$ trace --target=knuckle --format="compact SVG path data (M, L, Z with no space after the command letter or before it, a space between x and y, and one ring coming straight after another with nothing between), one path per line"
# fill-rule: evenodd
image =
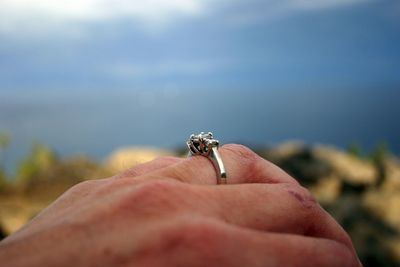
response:
M259 156L253 151L249 148L243 145L237 144L230 144L223 146L223 148L232 152L237 156L244 159L249 160L254 160L259 159Z
M164 180L151 180L140 184L130 189L117 200L115 210L126 210L130 212L139 215L140 211L149 214L153 213L156 214L162 211L166 211L179 210L182 203L184 190L176 182Z
M171 164L179 162L182 159L172 156L163 156L159 158L154 161L157 161L165 163L171 163Z
M288 204L291 205L291 210L295 213L294 218L296 218L296 224L295 228L301 233L307 235L313 235L314 232L319 231L318 229L321 222L325 220L323 211L312 194L305 188L299 185L291 184L284 185L284 190L287 195L289 201Z
M293 184L286 184L285 187L286 192L288 193L290 197L304 209L307 210L315 210L319 206L315 198L311 193L310 191L303 187L299 185Z
M167 243L168 245L175 244L174 248L181 249L185 249L189 248L203 256L211 256L215 252L215 248L221 246L224 239L223 233L224 231L220 229L216 223L205 219L201 219L197 221L192 220L188 222L187 221L180 224L172 230L168 230L164 233L163 238Z
M191 158L188 160L192 160L189 162L187 161L182 164L175 166L170 167L164 174L172 179L174 179L179 182L186 182L191 175L194 175L194 170L199 170L197 169L203 168L203 163L199 161L204 159L198 157L194 158Z
M180 159L176 157L170 156L164 156L155 159L151 161L141 164L133 166L123 171L114 178L118 178L116 179L125 178L130 178L140 176L150 171L155 167L160 166L164 166L171 165L175 163L179 162Z
M220 231L218 231L214 224L206 221L201 221L199 222L195 222L188 224L183 227L182 236L183 238L188 239L191 241L197 241L201 243L207 241L212 240L219 235Z
M91 195L94 191L95 192L104 181L105 180L85 180L70 187L67 191L62 194L61 198L64 199L69 199L84 198Z
M98 180L86 180L72 186L68 191L70 192L68 193L76 194L82 192L88 191L88 190L92 189L98 185L99 185L100 181Z
M118 174L113 178L117 179L126 178L130 178L138 176L142 175L141 174L138 170L138 166L134 166L125 170Z
M115 192L120 189L129 187L138 183L138 181L134 179L130 178L121 178L119 179L109 179L98 188L95 193L96 195L101 196L107 195L107 194Z
M152 236L155 238L144 238L138 253L141 262L147 263L155 261L159 263L154 266L188 266L188 259L195 260L200 260L204 263L211 263L215 257L215 253L224 246L222 242L228 237L223 238L221 232L224 232L214 226L216 224L209 223L210 219L189 217L188 216L176 218L176 219L167 223L159 225L157 229L152 229ZM145 264L142 266L149 266L152 264Z
M169 180L161 179L158 180L156 179L152 180L150 180L143 183L139 185L136 191L136 194L141 197L156 197L165 194L171 195L172 196L177 191L178 187L177 183L173 181Z
M236 163L240 164L241 168L240 168L246 177L247 182L254 183L264 182L265 180L272 181L272 179L268 173L266 161L263 159L253 151L247 147L242 145L234 144L230 144L222 147L233 154L233 158L235 158Z

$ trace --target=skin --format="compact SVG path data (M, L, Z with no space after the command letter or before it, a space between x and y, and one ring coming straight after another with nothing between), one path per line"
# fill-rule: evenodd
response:
M239 145L227 145L219 149L228 173L228 185L216 185L216 173L208 159L200 156L186 159L166 157L134 167L111 178L87 181L74 186L20 230L7 238L0 243L0 262L5 266L151 266L225 266L229 267L318 266L356 267L361 266L349 237L330 215L322 209L309 192L293 178L273 164L261 158L249 149Z

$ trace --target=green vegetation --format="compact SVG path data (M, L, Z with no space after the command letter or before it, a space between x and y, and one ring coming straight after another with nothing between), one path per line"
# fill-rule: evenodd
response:
M7 185L7 177L5 169L5 159L6 149L8 148L11 139L9 134L1 132L0 133L0 191L4 190L4 189Z
M385 165L386 159L391 155L390 151L386 142L380 142L375 148L372 152L370 156L370 158L375 166L377 170L378 174L377 185L381 185L386 175L386 170Z
M356 157L363 157L363 152L361 146L357 143L351 143L347 148L347 152L351 155L355 156Z
M32 148L30 154L24 159L20 162L17 168L17 183L22 186L28 186L33 184L33 183L46 180L51 179L52 175L52 171L55 165L59 164L57 155L52 149L44 145L37 143L35 143Z
M370 155L370 157L374 163L378 165L383 163L387 157L391 154L388 144L385 142L381 142L377 144L374 149Z
M2 150L7 148L10 143L10 135L4 132L0 132L0 149L2 149Z
M4 191L13 192L32 192L41 188L50 187L59 187L58 191L67 189L68 187L85 179L91 179L105 177L109 174L105 167L100 163L88 157L80 155L67 158L60 157L51 147L37 142L33 144L29 152L17 165L15 172L15 177L7 177L5 169L5 162L6 150L10 144L11 138L9 134L0 132L0 192Z
M4 170L2 169L0 169L0 192L4 190L7 185L7 177Z

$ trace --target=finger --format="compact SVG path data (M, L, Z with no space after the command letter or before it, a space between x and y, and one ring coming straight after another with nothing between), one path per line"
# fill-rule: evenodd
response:
M164 156L166 157L161 157L154 160L137 165L130 168L112 177L112 178L116 179L127 178L131 178L139 176L158 170L165 168L180 162L184 160L184 159L176 157L168 156Z
M263 266L274 267L282 266L291 267L311 267L316 266L333 267L341 266L354 267L359 266L357 258L342 244L332 240L299 236L300 235L270 233L238 227L221 221L199 220L199 222L181 225L177 224L174 229L170 229L159 235L160 239L156 241L157 245L145 243L145 247L155 250L156 254L161 257L144 257L139 265L148 266L195 266L218 266L234 267L238 266L259 267Z
M328 213L321 208L309 191L301 187L288 184L246 184L238 185L211 187L204 194L209 195L209 200L215 204L209 206L217 209L217 214L223 219L233 224L255 229L271 232L290 233L329 239L335 240L346 245L349 249L354 250L352 243L346 232L342 228ZM206 191L206 189L199 188L199 190Z
M277 166L263 159L247 147L240 145L231 144L223 146L219 149L227 174L227 184L250 183L291 183L298 184L297 181ZM185 182L197 184L216 184L218 174L214 168L212 163L208 158L201 156L193 156L159 172L153 174L156 175L173 178Z
M222 220L232 224L254 229L271 232L290 233L331 239L340 242L353 249L350 239L344 231L317 203L307 190L299 186L288 184L249 184L218 186L199 186L163 179L145 182L134 188L127 186L120 187L120 183L124 180L117 180L120 190L111 190L120 198L124 199L129 210L136 214L135 220L140 220L140 214L149 207L155 210L158 218L170 218L180 214L186 214L189 210L192 216L200 215ZM140 201L141 205L131 205ZM148 216L147 210L144 217ZM132 181L137 179L127 179Z

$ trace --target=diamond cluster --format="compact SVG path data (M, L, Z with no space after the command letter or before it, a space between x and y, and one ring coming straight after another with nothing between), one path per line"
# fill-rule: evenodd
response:
M187 145L192 155L198 155L207 156L212 152L212 148L214 147L218 147L219 143L219 141L213 138L213 134L210 132L206 133L202 132L201 133L196 135L192 134L187 142Z

